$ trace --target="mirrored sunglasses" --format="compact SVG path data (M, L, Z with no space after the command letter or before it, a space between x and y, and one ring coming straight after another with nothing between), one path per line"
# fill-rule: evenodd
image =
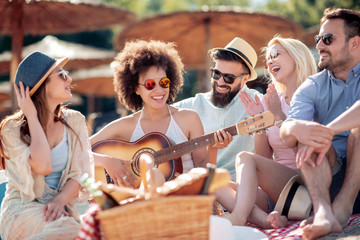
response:
M64 70L62 70L59 72L59 76L65 81L67 81L70 76L69 77L69 72Z
M70 76L69 77L69 72L64 70L62 70L58 72L50 75L50 76L56 74L57 74L65 81L67 81Z
M329 33L328 34L322 35L323 36L317 35L314 37L317 45L321 39L323 43L328 46L329 45L331 44L334 38L334 36L345 36L345 37L348 35L341 35Z
M268 62L270 59L273 60L278 57L281 52L283 52L283 51L276 48L272 48L269 53L269 54L266 59Z
M151 79L147 79L149 80L146 80L144 84L140 84L138 85L144 86L147 90L151 90L155 88L156 84L155 80ZM169 88L170 84L170 79L168 78L163 78L159 81L159 84L162 88L167 89L165 88Z
M233 74L229 74L225 73L225 74L214 68L211 68L211 77L216 80L219 80L222 75L225 82L225 83L230 84L234 83L235 79L238 78L243 77L247 75L248 75L248 73L244 73L238 76L236 76Z

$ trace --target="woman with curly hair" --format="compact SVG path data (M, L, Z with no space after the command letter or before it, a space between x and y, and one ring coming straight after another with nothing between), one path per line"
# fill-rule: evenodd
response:
M205 135L200 118L195 111L184 109L179 109L169 105L174 101L183 83L183 77L184 67L173 43L166 43L159 41L138 41L127 42L124 48L116 57L117 65L115 69L114 86L120 102L135 113L116 120L110 123L97 133L91 137L91 143L94 144L102 140L113 139L123 140L129 142L135 142L147 134L154 132L159 132L163 134L175 145ZM207 162L216 163L217 148L224 147L233 139L230 134L222 130L215 133L215 144L209 147L208 153L205 147L186 154L181 157L183 172L187 172L194 167L204 167ZM137 179L126 165L132 162L110 156L94 153L95 165L105 168L115 184L126 186L135 186Z

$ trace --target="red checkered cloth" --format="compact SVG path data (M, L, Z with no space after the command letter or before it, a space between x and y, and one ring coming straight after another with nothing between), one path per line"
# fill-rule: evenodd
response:
M101 234L99 222L95 217L97 213L101 210L98 204L94 203L93 203L88 206L88 207L82 221L81 228L76 238L76 240L101 240Z
M279 239L294 240L303 239L302 236L303 230L299 226L301 222L302 221L291 221L287 226L283 228L273 229L264 229L260 228L253 224L248 224L248 226L257 228L268 236L269 240L281 240ZM348 226L346 227L353 226L360 226L360 214L356 214L351 216L348 222Z

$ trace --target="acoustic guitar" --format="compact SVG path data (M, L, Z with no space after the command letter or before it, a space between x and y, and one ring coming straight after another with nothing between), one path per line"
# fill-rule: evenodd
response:
M181 156L201 148L215 143L214 133L210 133L205 135L176 145L172 145L168 138L164 134L156 132L147 134L135 142L130 142L114 139L103 140L96 143L92 146L92 152L106 155L129 162L123 165L138 179L135 189L139 187L141 182L139 161L141 154L146 153L152 155L156 167L164 174L166 181L171 180L182 173L182 167ZM223 129L228 132L233 136L238 135L251 135L274 125L274 117L272 113L267 111L245 119L234 125ZM95 167L95 180L105 183L113 183L113 181L107 173L105 169L101 167Z

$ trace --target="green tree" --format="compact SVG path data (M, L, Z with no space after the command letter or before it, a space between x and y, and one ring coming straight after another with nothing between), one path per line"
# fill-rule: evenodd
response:
M295 0L289 0L285 2L278 0L270 0L263 8L263 10L268 11L285 16L300 24L305 28L307 28L319 24L319 21L323 14L324 9L329 8L337 7L338 8L347 8L349 9L360 10L359 0L301 0L303 1Z

